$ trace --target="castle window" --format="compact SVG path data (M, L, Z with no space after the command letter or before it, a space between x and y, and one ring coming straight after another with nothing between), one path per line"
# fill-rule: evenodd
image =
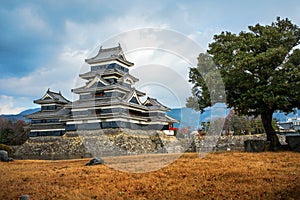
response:
M102 113L102 110L100 109L96 109L95 112L96 115L98 115Z
M96 65L98 66L93 66L91 67L91 71L95 71L99 70L107 68L106 67L106 65L102 66L104 65Z
M96 92L95 94L95 98L101 97L105 96L105 94L102 90L101 92Z
M43 106L42 105L41 110L56 110L57 108L57 106L55 105L52 105L48 106Z

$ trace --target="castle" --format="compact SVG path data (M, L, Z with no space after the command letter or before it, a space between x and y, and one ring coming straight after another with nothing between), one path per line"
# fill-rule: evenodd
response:
M148 97L143 103L139 98L147 95L143 92L138 90L133 85L139 80L130 74L128 69L135 65L126 59L120 44L116 47L104 49L101 46L97 55L84 61L90 66L90 71L79 75L80 78L86 80L86 84L81 87L72 89L72 92L79 95L79 99L73 102L66 99L60 92L58 93L48 90L42 98L34 101L34 103L41 105L41 110L25 117L31 119L30 132L30 137L41 136L59 136L63 135L68 131L105 129L110 128L125 128L139 130L165 130L169 133L174 130L173 125L177 120L172 118L165 113L171 110L153 98Z

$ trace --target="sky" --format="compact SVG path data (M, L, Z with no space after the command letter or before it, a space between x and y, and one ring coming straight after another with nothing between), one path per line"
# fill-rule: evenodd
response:
M71 89L83 85L85 81L79 80L78 75L89 70L88 66L84 63L84 59L94 56L100 46L107 47L116 46L120 43L127 59L135 64L129 71L140 80L135 87L145 92L149 96L157 98L164 104L171 108L184 106L185 100L190 94L191 86L188 82L188 68L194 66L198 52L205 51L213 40L214 35L226 30L237 34L241 31L246 31L248 26L258 24L269 24L276 20L277 16L290 19L295 24L300 25L300 3L296 0L255 0L249 1L225 0L215 0L181 1L177 0L155 1L115 1L54 0L26 0L22 1L12 0L1 0L0 19L0 114L16 114L26 109L37 107L32 101L43 96L49 87L53 91L61 91L64 96L71 100L78 98L71 93Z

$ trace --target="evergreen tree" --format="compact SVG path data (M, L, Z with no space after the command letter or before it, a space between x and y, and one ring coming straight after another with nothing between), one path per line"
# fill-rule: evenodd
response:
M300 107L300 51L297 47L300 43L300 29L288 19L280 19L278 16L277 20L270 25L262 25L258 24L248 27L249 31L243 31L238 34L226 32L214 36L214 40L209 46L208 51L221 74L225 86L226 96L226 102L230 108L232 108L239 114L251 116L261 116L263 126L267 135L267 140L271 142L270 150L276 150L280 148L280 144L277 136L272 124L272 115L274 111L279 110L285 112L291 112L296 107ZM203 95L194 95L195 101L206 103L199 104L200 110L211 101L211 96L204 94L209 92L205 86L205 82L202 84L194 76L196 69L191 69L190 75L191 83L203 85L203 90Z

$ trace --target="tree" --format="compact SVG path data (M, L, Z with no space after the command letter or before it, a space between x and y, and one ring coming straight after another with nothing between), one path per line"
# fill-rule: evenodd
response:
M198 64L196 68L190 68L189 77L189 81L194 85L192 89L192 96L187 99L186 106L194 109L203 112L205 107L211 106L215 103L220 102L225 102L225 92L223 82L220 74L212 58L213 57L206 53L200 53L198 60Z
M5 119L0 117L0 143L1 143L9 145L18 145L22 144L27 140L29 135L28 131L25 131L24 128L26 125L26 123L24 121L20 120L13 122L11 120Z
M208 53L213 56L213 60L220 72L225 86L227 105L240 114L257 116L261 116L263 126L267 135L267 140L271 142L270 150L276 150L280 148L280 144L274 128L272 126L272 115L274 111L279 110L286 112L291 112L296 107L300 107L300 50L296 48L300 43L300 30L298 26L293 24L289 19L280 19L278 16L277 20L270 25L262 25L258 24L248 27L248 32L243 31L238 34L233 34L229 32L223 32L219 35L214 35L214 42L209 45Z
M234 110L230 110L230 112L226 118L225 119L223 130L225 130L228 135L231 131L233 131L233 135L248 134L260 134L264 133L264 130L260 116L256 117L251 116L239 115L234 112ZM272 120L272 125L274 129L278 130L278 127L275 120Z

